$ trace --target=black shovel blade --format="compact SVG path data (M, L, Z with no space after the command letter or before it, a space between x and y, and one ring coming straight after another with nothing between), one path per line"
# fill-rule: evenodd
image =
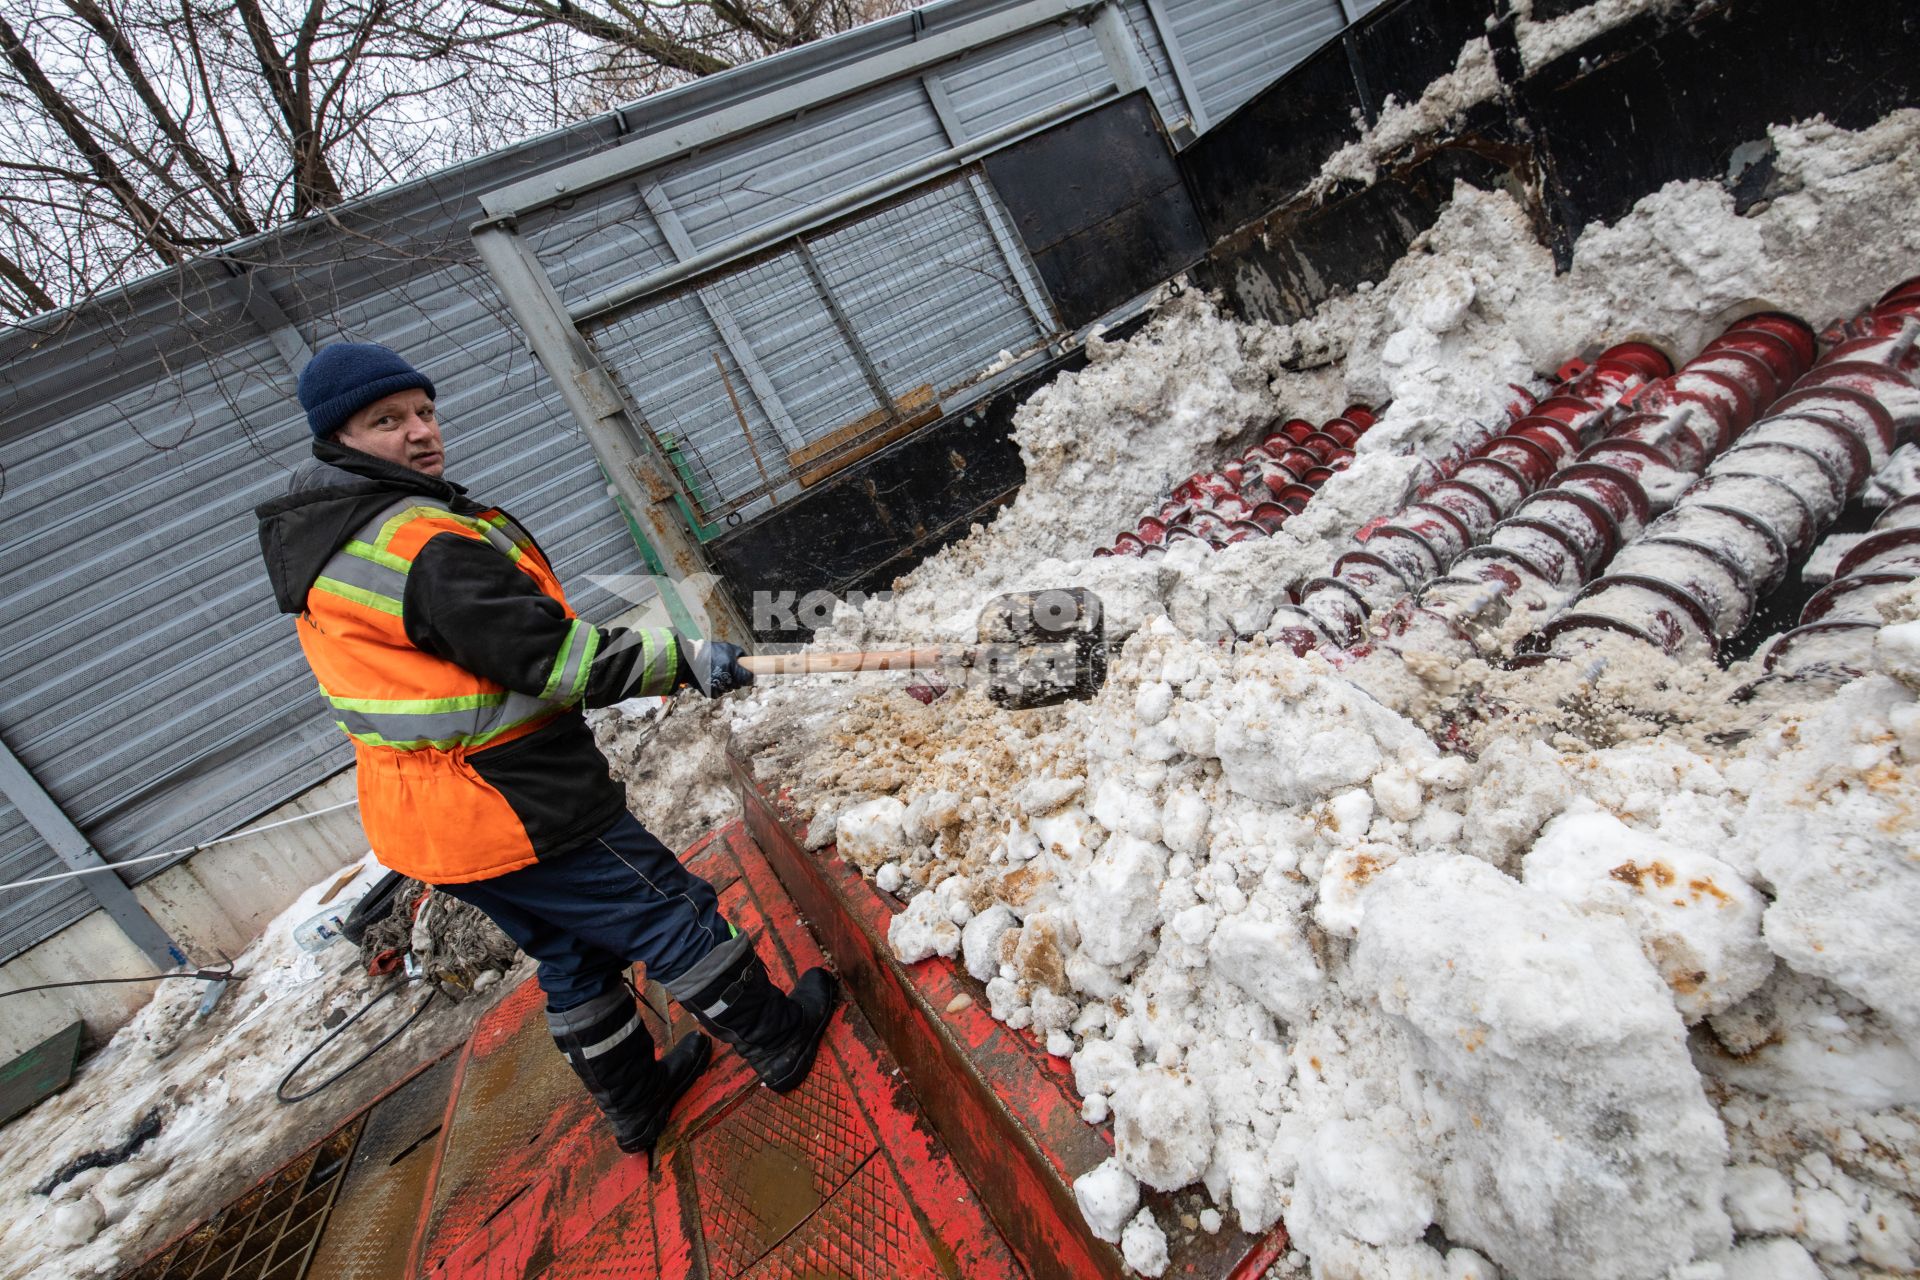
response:
M978 618L979 645L974 671L986 681L986 693L996 704L1011 710L1030 709L1092 697L1104 684L1107 666L1103 610L1098 596L1083 588L1057 588L1001 595L989 603Z

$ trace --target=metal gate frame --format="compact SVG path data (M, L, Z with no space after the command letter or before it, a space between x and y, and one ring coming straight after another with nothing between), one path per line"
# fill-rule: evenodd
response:
M1000 147L1146 85L1145 62L1116 0L1025 0L809 78L487 194L480 199L486 218L472 228L477 249L531 347L553 378L601 460L614 492L651 545L665 575L675 582L713 573L689 518L701 507L631 398L588 341L582 327L809 232L876 208L929 183L951 177ZM918 76L952 145L726 242L697 251L658 184L644 181L645 171L869 89ZM1067 21L1090 26L1110 75L1110 82L975 138L959 137L958 120L932 73L987 45ZM520 219L615 183L636 180L677 261L646 276L569 306L520 229ZM1058 335L1052 308L1013 234L989 212L986 219L1043 334ZM780 402L729 316L707 310L782 439ZM724 593L712 593L713 630L724 638L751 645L747 621ZM685 602L663 592L677 622L685 626ZM841 316L841 332L857 342ZM984 209L991 203L976 185Z

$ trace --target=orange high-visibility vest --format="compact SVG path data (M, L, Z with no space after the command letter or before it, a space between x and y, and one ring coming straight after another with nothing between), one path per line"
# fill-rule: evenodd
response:
M497 510L458 515L422 495L410 495L381 510L332 556L310 589L296 627L304 652L340 725L355 741L361 818L370 844L384 866L429 883L458 883L498 875L535 862L535 850L508 800L467 762L472 755L523 737L581 702L601 634L574 614L551 567L523 529ZM564 609L572 623L539 695L514 691L413 645L402 626L406 581L414 559L430 539L445 534L492 543ZM652 687L656 670L674 659L652 633L643 632L645 682Z

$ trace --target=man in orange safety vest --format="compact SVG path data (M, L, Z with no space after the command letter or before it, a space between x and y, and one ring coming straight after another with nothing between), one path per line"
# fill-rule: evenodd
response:
M342 343L320 349L299 376L299 394L313 438L313 457L295 472L287 495L257 508L262 549L279 608L294 617L298 639L337 721L355 744L361 820L381 863L484 910L537 964L551 1033L627 1151L651 1151L673 1104L706 1065L712 1045L696 1032L658 1059L631 989L629 967L637 961L708 1030L743 1054L769 1088L787 1092L804 1080L832 1011L837 985L826 969L809 970L788 995L774 986L748 938L721 917L713 887L689 871L630 814L582 711L697 684L712 697L753 681L732 644L692 641L667 629L601 629L575 615L547 558L523 526L448 480L433 383L398 354L378 344Z

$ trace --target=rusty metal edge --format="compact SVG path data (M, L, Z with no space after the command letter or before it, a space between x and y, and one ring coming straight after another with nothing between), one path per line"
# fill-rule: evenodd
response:
M1120 1280L1128 1274L1118 1250L1094 1236L1073 1201L1068 1185L968 1056L939 1030L940 1020L870 925L848 909L828 879L823 860L806 855L744 765L729 752L729 761L742 797L746 825L870 1022L900 1065L905 1078L1022 1266L1037 1280L1083 1280L1094 1276Z

